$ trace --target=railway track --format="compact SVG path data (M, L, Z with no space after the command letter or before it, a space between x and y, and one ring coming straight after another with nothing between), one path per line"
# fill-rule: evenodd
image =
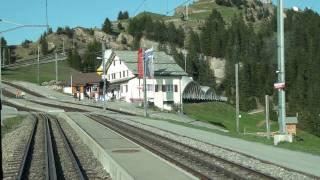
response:
M48 179L52 180L59 179L85 179L83 173L72 149L57 119L48 116L44 114L34 114L35 119L33 122L32 129L25 143L20 143L15 152L11 161L9 161L6 169L4 169L4 179Z
M26 88L19 85L17 85L13 83L7 81L3 81L1 82L10 86L25 92L31 95L38 97L46 98L46 97L40 94L30 90ZM15 93L14 95L11 91L11 95L12 93L15 97Z
M98 115L92 115L91 113L88 117L107 127L131 140L144 147L148 149L189 172L193 174L201 179L247 179L277 179L273 177L235 163L226 160L208 153L199 150L176 141L158 135L146 130L138 128L128 124L102 116Z
M74 179L85 180L84 175L79 162L78 162L75 154L71 147L71 146L64 132L61 127L59 121L55 118L47 116L46 118L49 119L50 123L51 130L54 138L53 143L54 148L56 156L55 161L55 163L59 165L58 167L57 165L57 171L58 179Z
M15 150L11 158L7 163L7 165L5 169L4 170L4 179L14 179L12 178L20 179L16 177L21 177L29 154L30 154L32 141L33 141L38 123L38 119L36 118L32 121L32 125L30 131L29 136L24 136L23 138L15 149Z

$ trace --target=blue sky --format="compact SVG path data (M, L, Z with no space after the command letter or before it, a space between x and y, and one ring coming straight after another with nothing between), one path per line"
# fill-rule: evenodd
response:
M54 32L58 26L63 27L67 25L71 27L81 26L86 27L100 27L106 17L112 20L116 20L119 10L128 10L130 16L145 10L148 11L164 14L184 2L186 0L48 0L48 13L49 25L53 28ZM0 3L0 19L6 20L23 24L46 24L45 15L45 0L3 0ZM20 44L23 40L28 39L35 41L45 29L41 28L25 28L3 34L9 44ZM288 7L297 6L301 8L308 7L320 12L320 0L285 0L285 6ZM0 31L1 31L14 26L0 23ZM142 6L142 2L145 2Z

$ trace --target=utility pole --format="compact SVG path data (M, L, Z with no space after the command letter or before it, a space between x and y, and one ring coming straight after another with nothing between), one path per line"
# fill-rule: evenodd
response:
M185 49L184 50L184 68L185 72L187 72L187 68L186 70L187 64L186 63L187 53Z
M73 82L72 77L72 73L70 79L71 94L73 95L73 83L72 80Z
M11 51L9 46L8 52L9 50L8 54L10 54L8 56L9 60L8 64L11 64Z
M40 59L40 47L38 44L37 51L37 84L40 85L40 69L39 65L40 61L39 63Z
M283 8L283 0L278 0L277 13L277 19L278 24L277 26L277 30L278 58L278 83L284 83L285 86L285 67L284 46L284 29ZM279 132L282 134L286 134L285 123L286 114L285 97L285 92L284 87L278 90L279 95L278 96L278 100L279 106L278 104L279 111L278 115L279 127L280 127Z
M56 80L56 84L58 81L58 61L57 52L55 52L55 68Z
M2 37L0 32L0 120L1 122L0 127L1 125L0 130L0 134L2 134L1 130L2 128L2 75L1 77L2 71ZM0 156L0 161L1 165L0 172L0 179L4 178L3 177L3 173L2 158L2 137L0 140L0 151L1 149Z
M267 138L268 140L270 137L270 132L269 117L269 95L265 95L265 112L266 124Z
M64 38L63 41L63 55L65 55L65 47Z
M143 73L144 71L143 75L144 73L143 78L143 82L144 98L144 116L147 117L148 117L148 113L147 111L148 107L147 94L147 89L146 74L146 61L145 57L146 58L144 54L144 51L143 53L143 63L144 61L143 66L144 64L143 71L144 69Z
M239 72L239 64L237 64L239 63L235 64L235 74L236 90L236 129L239 134L239 80L238 76Z
M104 101L103 102L103 110L106 110L106 97L105 99L106 93L105 95L106 91L106 69L105 64L106 66L105 51L105 44L102 40L102 56L103 72L103 97Z
M180 79L180 88L179 86L180 92L180 107L181 105L180 109L180 113L183 114L183 98L182 83L182 77L184 76L181 76Z

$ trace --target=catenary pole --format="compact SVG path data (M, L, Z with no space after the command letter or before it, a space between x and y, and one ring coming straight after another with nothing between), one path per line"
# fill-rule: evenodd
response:
M38 44L37 51L37 84L41 85L40 84L40 69L39 65L40 61L39 63L40 59L40 48Z
M144 98L144 116L147 117L148 115L147 109L148 109L147 93L147 87L146 72L146 61L144 53L144 49L143 51L143 82Z
M106 43L102 42L102 56L103 72L103 79L102 77L103 81L103 110L106 110L106 93L105 95L106 91L106 69L105 64L106 66L105 51L105 44Z
M1 130L2 128L2 75L1 77L2 71L2 37L0 32L0 104L1 102L0 107L0 122L1 120L0 134L2 134ZM0 150L1 148L0 157L0 161L1 165L0 172L0 179L3 179L3 174L2 157L2 138L0 141Z
M55 54L55 68L56 80L56 84L58 81L58 62L57 51Z
M235 64L235 74L236 90L236 129L239 134L239 80L238 76L239 72L239 64L237 64L239 63Z
M265 95L265 111L266 125L267 137L269 140L270 136L270 132L269 117L269 95Z
M283 8L283 0L278 0L277 13L277 23L278 21L277 30L277 34L278 54L278 82L281 83L285 83L285 67L284 46L284 29ZM278 100L279 106L278 104L279 111L278 115L279 127L280 127L279 131L282 135L286 133L285 126L286 109L285 102L285 92L284 88L278 90Z

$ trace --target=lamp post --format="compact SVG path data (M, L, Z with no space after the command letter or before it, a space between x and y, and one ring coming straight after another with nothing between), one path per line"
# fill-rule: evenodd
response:
M0 117L1 125L2 127L2 75L1 77L2 73L2 34L8 32L16 30L21 28L30 27L47 27L48 29L48 25L25 25L9 21L1 19L0 18L0 23L5 23L15 25L16 27L11 28L1 31L0 32ZM0 172L0 179L4 178L3 177L2 159L2 138L0 141L0 151L1 149L0 156L0 161L1 165ZM0 129L0 135L1 133L1 128Z

